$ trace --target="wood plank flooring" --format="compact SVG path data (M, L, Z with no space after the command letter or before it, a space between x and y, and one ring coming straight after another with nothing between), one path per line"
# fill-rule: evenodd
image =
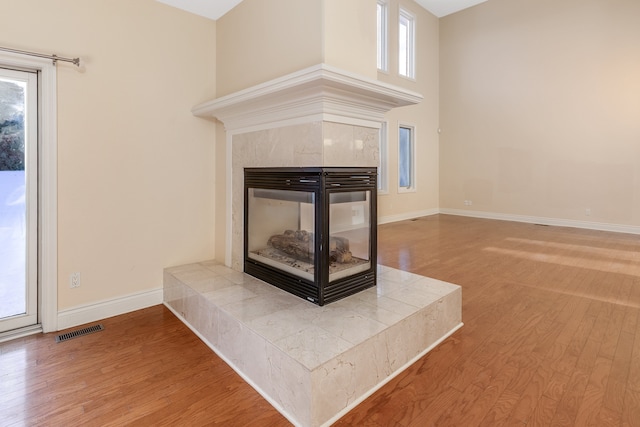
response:
M463 287L463 319L465 326L337 422L335 426L640 426L640 236L441 215L379 226L379 263L458 284ZM104 320L105 331L57 344L52 333L0 344L0 426L40 425L65 426L177 425L284 426L291 425L165 308L159 306Z
M379 263L462 285L463 291L463 328L340 420L336 425L467 426L640 426L640 338L638 320L640 305L640 236L440 215L385 225L379 229Z

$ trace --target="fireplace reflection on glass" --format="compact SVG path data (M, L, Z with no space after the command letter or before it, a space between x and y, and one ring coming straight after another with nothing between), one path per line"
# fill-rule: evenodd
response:
M375 219L376 175L375 168L254 168L245 170L245 271L272 284L320 305L339 299L375 285Z

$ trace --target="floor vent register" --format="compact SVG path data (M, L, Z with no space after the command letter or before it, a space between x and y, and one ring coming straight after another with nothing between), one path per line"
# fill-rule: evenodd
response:
M99 324L77 330L62 334L56 336L56 342L58 343L70 340L71 339L79 337L104 330L104 326L102 324Z

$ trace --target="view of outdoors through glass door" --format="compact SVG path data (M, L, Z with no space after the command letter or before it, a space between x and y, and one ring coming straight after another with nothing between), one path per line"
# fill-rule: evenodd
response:
M37 277L37 152L37 73L0 68L0 332L11 330L37 323L38 294Z

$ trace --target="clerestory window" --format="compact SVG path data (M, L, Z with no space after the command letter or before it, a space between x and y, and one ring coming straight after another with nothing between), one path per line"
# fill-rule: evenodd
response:
M415 17L410 13L404 9L400 9L399 20L399 40L398 71L399 75L409 78L415 79Z
M387 46L388 10L388 5L386 1L382 0L378 0L377 5L377 68L381 71L388 71L387 58Z

